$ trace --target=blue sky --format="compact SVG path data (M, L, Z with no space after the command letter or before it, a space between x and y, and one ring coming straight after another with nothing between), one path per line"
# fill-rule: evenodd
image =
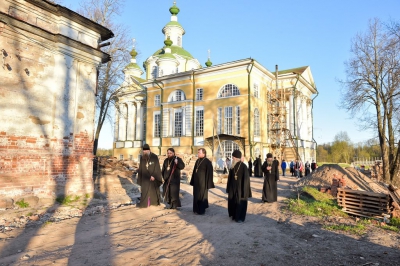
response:
M356 119L351 119L346 111L339 109L340 99L340 85L336 80L345 78L344 62L351 57L350 48L352 38L358 33L366 31L369 20L376 17L387 23L390 19L399 21L400 0L361 0L341 1L325 0L281 1L259 0L205 0L201 1L187 0L178 0L177 5L180 9L178 20L187 32L183 37L183 47L187 50L204 65L207 59L207 50L211 49L211 60L214 65L251 57L255 59L271 71L278 65L280 70L308 65L311 69L319 94L314 103L314 137L318 144L330 142L339 131L346 131L352 141L356 143L368 140L374 136L374 132L359 130ZM169 7L174 3L169 0L151 0L143 1L126 0L123 13L117 20L129 28L132 37L137 39L138 61L140 67L145 59L163 46L162 28L170 19ZM99 148L112 148L112 128L108 125L101 133ZM61 4L73 10L77 10L80 0L63 0Z

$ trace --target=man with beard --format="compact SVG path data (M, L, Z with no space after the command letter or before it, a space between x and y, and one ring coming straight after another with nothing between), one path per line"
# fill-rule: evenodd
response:
M198 158L195 163L191 180L189 185L193 186L193 213L201 215L205 213L205 209L209 207L208 198L208 189L215 188L213 181L213 169L212 164L210 160L206 158L206 151L203 147L198 150Z
M259 155L259 156L254 162L254 176L257 177L261 177L263 176L261 167L262 169L261 155Z
M279 163L277 160L273 160L273 157L271 153L267 153L267 159L264 163L262 167L262 171L264 172L264 180L262 196L262 202L269 202L269 203L277 201L277 182L279 179Z
M182 159L176 156L175 157L175 152L173 148L169 148L167 151L167 157L164 161L161 173L164 180L163 189L163 196L166 200L169 205L170 205L170 209L176 209L177 207L181 207L181 203L179 198L181 170L184 169L185 165Z
M229 172L226 191L228 194L228 212L230 217L237 222L240 223L244 222L246 217L248 202L248 198L252 197L252 194L250 186L250 179L248 169L246 165L242 162L241 158L242 154L239 150L235 150L232 154L232 166Z
M143 153L142 157L140 161L138 172L138 178L137 182L141 187L141 197L139 207L143 208L152 205L159 206L161 201L160 194L160 187L162 183L162 179L160 166L158 156L150 152L150 148L148 144L143 144Z

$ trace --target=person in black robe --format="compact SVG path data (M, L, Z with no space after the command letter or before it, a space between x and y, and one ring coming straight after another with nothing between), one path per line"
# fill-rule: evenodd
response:
M262 202L269 202L269 203L277 201L277 182L279 179L279 161L277 160L273 160L271 152L267 154L267 159L264 163L262 167L262 171L264 172L264 180L262 196Z
M208 198L208 189L215 188L213 180L213 168L212 164L210 160L206 158L206 151L203 147L198 150L198 158L195 163L191 180L189 185L193 186L193 213L201 215L205 213L205 209L209 207Z
M252 160L251 157L249 157L248 164L249 177L251 177L253 174L252 164Z
M180 184L181 170L185 168L185 164L182 159L176 156L173 148L169 148L167 151L167 157L164 161L161 172L164 180L163 189L163 194L162 192L163 197L167 202L170 206L170 209L176 209L177 207L181 207L181 202L179 196L180 188Z
M156 206L160 205L161 200L160 193L160 187L162 183L162 178L159 160L157 155L151 153L150 148L148 144L143 144L143 153L142 157L140 161L138 172L138 178L137 182L141 187L141 194L140 203L137 205L142 208L149 207L151 204Z
M254 162L254 176L257 177L261 177L263 176L261 167L262 169L261 155L259 155L259 156Z
M248 169L245 163L244 164L241 160L242 153L238 150L235 150L232 154L232 166L229 172L226 190L228 194L228 213L231 218L237 222L240 223L244 222L246 217L248 202L248 198L252 197L252 194L250 186L250 179Z

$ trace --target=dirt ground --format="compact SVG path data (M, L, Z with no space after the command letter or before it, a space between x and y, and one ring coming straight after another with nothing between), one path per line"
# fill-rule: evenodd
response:
M294 178L282 177L279 183L278 202L271 204L261 202L262 178L252 178L251 183L253 195L249 203L246 221L241 224L232 221L228 218L225 185L219 184L209 192L210 207L203 216L192 214L192 188L186 184L181 185L183 206L179 211L166 209L162 206L140 209L133 205L125 206L95 214L39 225L33 225L7 232L0 233L0 265L226 265L400 265L400 234L371 226L367 234L361 237L339 232L333 232L322 229L323 224L329 222L343 223L343 219L332 217L321 219L296 215L284 210L285 199L293 195Z

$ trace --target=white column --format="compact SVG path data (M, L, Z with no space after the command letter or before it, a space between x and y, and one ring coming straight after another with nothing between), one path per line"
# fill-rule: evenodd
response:
M288 116L289 124L289 128L292 135L294 134L294 126L293 121L294 123L293 116L293 98L294 98L292 94L289 97L289 112Z
M130 140L134 140L135 138L135 124L136 126L135 120L136 108L133 102L129 102L128 105L128 110L127 127L128 127L127 134L127 139Z
M119 121L118 136L119 141L125 141L126 139L126 114L127 116L126 108L125 104L120 104L119 107Z
M118 111L115 111L115 115L114 130L114 142L118 141L119 137L119 116Z
M143 117L142 113L141 102L139 101L136 102L137 110L136 115L137 113L136 120L136 139L138 140L142 140L142 131Z

